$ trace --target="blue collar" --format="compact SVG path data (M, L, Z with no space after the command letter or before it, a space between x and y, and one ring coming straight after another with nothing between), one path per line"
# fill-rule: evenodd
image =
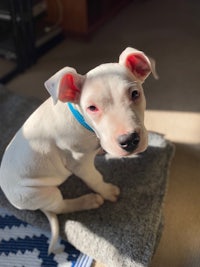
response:
M80 112L76 109L74 107L72 104L73 103L67 102L68 107L71 112L77 121L83 126L87 129L92 132L94 132L94 131L86 122L84 118Z

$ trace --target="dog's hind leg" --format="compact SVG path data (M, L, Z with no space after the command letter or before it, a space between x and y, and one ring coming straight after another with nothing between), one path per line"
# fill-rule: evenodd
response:
M53 192L49 192L53 199L53 201L49 201L49 203L42 210L47 217L49 221L51 229L52 236L51 237L50 244L48 250L48 254L49 254L54 251L55 246L58 239L59 233L59 226L58 219L56 215L57 214L73 212L82 210L95 209L102 205L104 201L102 197L100 195L92 193L91 194L87 194L77 198L71 199L63 199L63 198L59 190L60 189L55 188L54 187Z
M51 196L48 202L43 209L53 212L57 214L61 214L74 212L84 210L95 209L100 207L104 202L103 198L98 194L94 193L86 194L82 196L76 198L70 199L63 199L63 197L59 189L57 188L53 188L53 191L48 193L51 195Z
M20 185L20 188L16 187L13 195L14 199L11 199L12 204L19 209L38 210L36 209L46 210L57 214L61 214L79 211L84 210L95 209L101 206L104 201L102 197L98 194L92 193L81 196L77 198L69 199L64 199L60 191L57 187L52 186L40 187L33 186L23 187L23 189Z
M40 209L47 217L49 221L51 229L52 235L48 251L49 255L53 251L58 238L59 232L59 226L58 219L56 214L68 213L78 211L91 209L95 209L99 207L103 204L104 200L100 195L93 193L84 195L77 198L71 199L64 199L60 191L57 187L25 187L19 198L15 203L15 206L20 209L26 209L33 210ZM14 192L17 193L18 189Z

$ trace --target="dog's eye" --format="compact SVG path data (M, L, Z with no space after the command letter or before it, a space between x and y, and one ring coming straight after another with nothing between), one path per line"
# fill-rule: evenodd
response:
M131 93L131 97L133 101L136 101L140 96L140 92L137 90L133 90Z
M88 110L92 112L97 112L98 110L98 108L96 106L92 105L88 107Z

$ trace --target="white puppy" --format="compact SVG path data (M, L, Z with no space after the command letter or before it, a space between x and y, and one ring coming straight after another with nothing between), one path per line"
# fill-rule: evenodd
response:
M102 176L94 167L94 158L100 146L109 153L115 156L121 157L144 151L147 146L147 134L144 124L145 96L141 85L152 71L155 75L154 65L144 53L132 48L128 48L120 55L119 63L109 63L98 66L83 76L79 74L72 68L66 67L59 71L44 84L52 97L42 104L28 119L14 137L8 146L3 157L0 170L0 185L9 201L18 209L42 210L49 219L52 231L52 237L49 252L53 250L58 234L58 225L57 214L97 208L103 204L104 200L116 201L120 191L117 186L104 182ZM80 177L95 193L88 194L74 199L63 199L61 193L58 188L72 173Z

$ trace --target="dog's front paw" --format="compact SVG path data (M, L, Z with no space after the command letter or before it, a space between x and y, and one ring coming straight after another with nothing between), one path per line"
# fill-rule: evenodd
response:
M105 183L103 187L103 191L102 189L101 194L103 198L112 202L116 202L120 194L120 189L116 186L110 183Z
M87 210L92 209L96 209L100 207L104 202L104 200L101 195L93 193L91 193L83 196L83 200L82 205L84 206L83 209Z

